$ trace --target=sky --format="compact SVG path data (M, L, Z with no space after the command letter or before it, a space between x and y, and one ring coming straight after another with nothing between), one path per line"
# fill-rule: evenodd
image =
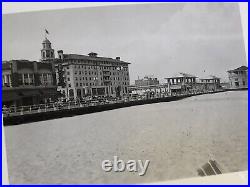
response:
M131 63L129 68L131 83L139 77L141 78L147 75L153 75L163 82L165 77L171 76L179 72L189 73L201 77L211 75L215 75L225 80L227 79L227 70L234 69L242 65L247 65L238 4L233 3L158 3L156 4L132 5L112 6L85 8L79 8L25 13L9 14L3 15L3 21L2 25L3 33L3 60L20 59L39 60L45 28L49 31L48 39L50 40L55 51L63 49L64 53L87 54L90 52L97 52L100 56L111 57L121 56L121 60L126 61Z

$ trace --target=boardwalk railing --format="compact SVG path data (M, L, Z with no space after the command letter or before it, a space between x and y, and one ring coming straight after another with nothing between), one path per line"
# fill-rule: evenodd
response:
M28 114L36 113L40 113L59 110L72 109L86 107L102 105L109 104L121 103L126 102L130 102L142 100L146 100L169 97L178 96L183 96L196 95L209 93L213 93L212 91L209 91L205 92L185 93L178 94L166 95L156 96L149 98L143 97L131 98L120 100L108 100L98 101L94 100L84 101L77 101L63 102L59 102L44 104L26 106L12 107L6 108L8 107L3 107L2 109L3 117L12 116L18 116Z

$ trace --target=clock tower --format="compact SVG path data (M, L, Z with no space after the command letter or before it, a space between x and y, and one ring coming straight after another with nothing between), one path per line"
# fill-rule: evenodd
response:
M54 49L53 48L52 50L51 43L47 38L46 36L43 42L42 41L41 57L41 61L43 62L47 62L51 61L55 59Z

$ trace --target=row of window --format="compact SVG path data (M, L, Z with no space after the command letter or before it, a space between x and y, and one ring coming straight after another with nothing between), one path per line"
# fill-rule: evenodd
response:
M78 59L73 59L71 60L67 60L67 62L76 63L87 63L91 64L92 63L93 65L93 61L92 60ZM112 65L113 63L112 62L104 61L98 61L98 63L97 61L98 65L105 65L103 64L108 65Z
M202 83L214 83L219 82L214 79L208 79L206 80L201 80Z
M97 83L82 83L78 84L80 83L75 83L75 87L78 87L80 84L80 87L85 86L98 86ZM68 87L71 87L71 85L69 82ZM102 85L103 87L103 84Z
M107 66L96 66L80 65L74 65L74 68L77 69L86 69L84 70L89 69L89 70L93 69L98 70L96 69L107 70L115 70L122 71L120 70L127 71L128 71L128 67L119 66L115 67ZM66 69L69 69L69 66L67 66Z
M96 75L99 74L95 71L96 72L92 71L88 71L90 72L84 71L75 71L74 74L77 75L85 75L83 74L88 75ZM123 72L120 74L124 76L125 75L129 76L129 75L128 71L127 73ZM113 76L118 75L119 77L119 73L113 72ZM71 72L67 71L67 75L70 75L70 73ZM110 73L103 73L104 74L106 74L111 75L111 71ZM101 71L100 74L101 76L102 74L102 73Z
M79 77L80 82L81 80L85 80L87 81L90 80L88 81L94 80L98 80L98 77L81 77L83 78ZM78 77L75 77L75 80L78 81ZM70 79L68 76L68 81L70 81ZM102 78L101 79L102 81Z
M18 75L18 84L21 85L34 85L35 79L34 74L32 73L23 73ZM40 84L43 85L51 85L53 82L52 74L50 73L43 73L39 75ZM5 86L10 87L12 84L12 76L9 74L2 76L2 86Z
M184 82L184 81L185 80L177 79L170 79L169 82L173 84L180 83ZM195 81L195 79L186 79L185 83L186 82L187 83L194 83Z
M89 81L97 81L98 79L98 77L75 77L75 81L81 80L79 81L83 80L84 82L84 80ZM100 79L101 81L106 80L113 81L111 80L118 81L123 80L128 81L128 78L124 77L126 78L123 79L119 77L112 77L114 78L110 77L106 77L102 78L102 76ZM69 76L67 79L67 81L71 81Z
M80 83L76 82L75 85L75 87L81 86L79 87L86 86L98 86L98 83L81 83L83 82ZM124 82L122 82L121 85L128 86L129 84L130 83ZM110 86L115 85L120 85L118 84L112 84L111 82ZM71 85L72 84L68 83L68 87L71 87ZM102 84L101 82L101 86L104 86L103 82Z
M45 50L47 51L42 51L42 57L45 58L53 58L54 56L54 52L53 51Z

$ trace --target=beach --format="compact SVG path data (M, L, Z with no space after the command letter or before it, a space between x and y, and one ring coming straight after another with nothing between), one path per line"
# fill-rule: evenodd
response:
M233 172L247 170L248 160L248 91L232 91L220 93L196 96L177 101L136 106L78 116L64 118L13 126L4 127L6 140L7 154L10 184L67 184L98 183L146 183L198 176L197 169L210 159L215 159L221 166L224 172ZM136 173L128 172L103 172L101 165L103 160L112 160L115 155L124 160L151 160L145 176L140 176Z

